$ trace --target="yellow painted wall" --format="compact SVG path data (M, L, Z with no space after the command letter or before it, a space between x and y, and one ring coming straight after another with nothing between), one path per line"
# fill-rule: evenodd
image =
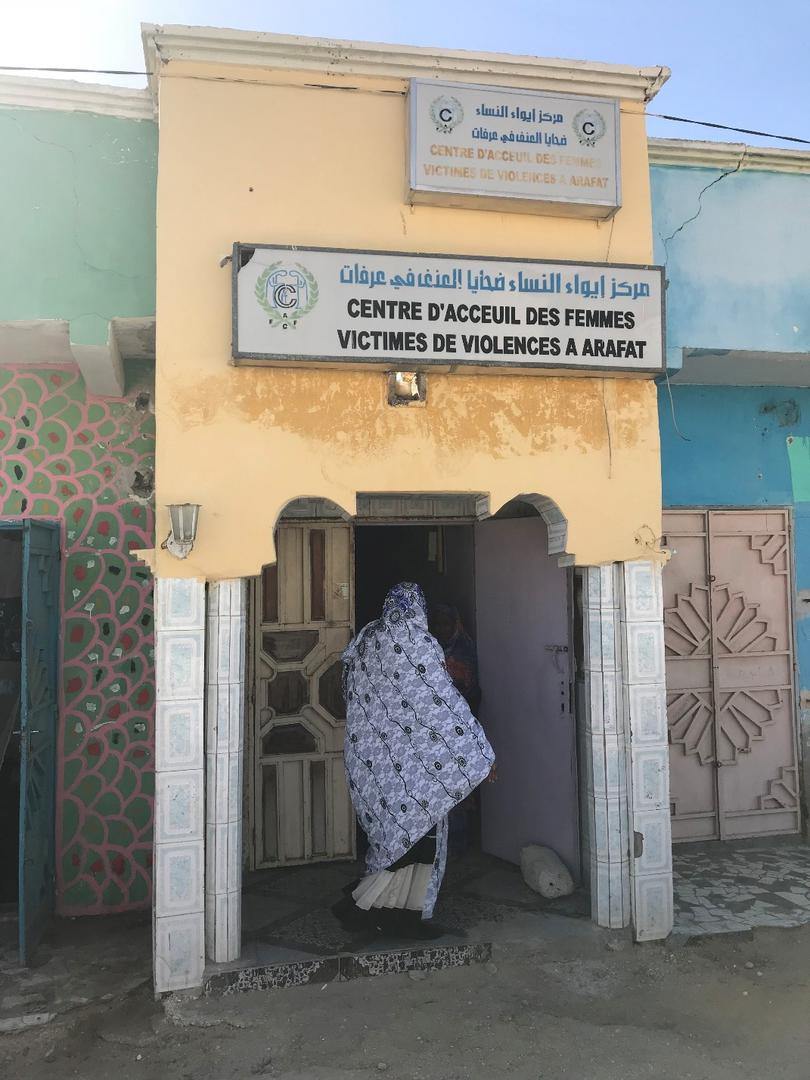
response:
M198 544L185 562L159 551L155 564L158 575L218 578L252 575L274 558L272 533L280 509L295 496L325 496L353 513L356 491L489 492L493 510L520 492L553 497L569 520L568 550L582 565L643 557L660 532L660 467L655 387L650 380L507 374L429 375L427 407L397 410L385 404L385 380L381 372L235 368L230 365L231 307L230 265L220 266L235 241L539 258L647 263L652 243L646 139L641 106L622 103L622 208L610 222L599 222L405 205L406 88L402 80L350 80L354 90L308 88L294 83L323 82L323 77L257 74L172 62L160 80L156 396L158 536L168 532L167 502L201 502Z

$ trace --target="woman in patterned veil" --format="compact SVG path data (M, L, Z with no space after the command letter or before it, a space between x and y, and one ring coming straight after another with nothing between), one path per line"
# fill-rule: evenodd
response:
M368 624L344 651L344 691L347 709L345 763L353 807L368 838L367 874L352 892L356 908L378 916L390 909L420 913L423 920L431 918L447 862L447 814L491 774L495 756L478 722L448 675L442 648L429 633L425 599L420 586L402 582L388 593L381 618Z

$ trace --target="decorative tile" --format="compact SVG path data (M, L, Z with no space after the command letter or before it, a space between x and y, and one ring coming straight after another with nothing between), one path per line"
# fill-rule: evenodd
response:
M171 578L158 578L155 583L157 628L159 631L174 630L203 630L205 625L205 583L193 579Z
M229 853L228 848L229 828L227 823L206 825L206 879L205 886L207 894L219 893L223 894L228 891L228 883Z
M159 631L156 637L156 688L158 700L163 702L171 700L196 699L202 697L204 660L204 630Z
M244 743L245 701L245 685L243 681L238 683L232 683L228 685L228 693L229 697L228 706L229 731L228 748L231 753L242 751Z
M158 773L156 777L156 809L155 840L157 844L186 840L203 839L203 769L172 772Z
M656 682L664 684L665 680L664 665L664 651L663 622L626 623L626 644L627 648L626 669L624 676L625 681L631 684Z
M155 732L156 736L156 751L155 766L157 771L184 770L201 767L203 758L202 719L202 703L198 701L158 701L156 708Z
M671 932L673 924L673 899L672 876L668 871L660 875L636 876L634 884L634 908L633 913L635 936L638 941L656 940L667 937Z
M669 762L667 746L655 749L633 750L632 755L633 783L632 797L634 810L669 809Z
M620 731L620 722L622 698L622 683L617 674L611 671L603 671L602 676L603 689L602 706L602 720L605 733L611 733Z
M242 821L243 765L243 755L239 753L229 754L228 769L228 789L227 812L226 820L230 823Z
M636 875L641 876L648 874L661 874L671 872L672 864L672 849L669 808L661 810L640 812L635 813L633 820L634 828L643 838L643 846L642 855L635 860L634 871Z
M242 835L242 824L241 819L229 822L226 827L227 831L227 873L226 884L229 892L238 894L241 887L242 849L241 839Z
M195 841L188 843L156 845L155 862L156 872L155 911L157 916L184 914L202 911L204 886L203 869L203 841Z
M651 745L667 745L668 733L666 711L666 694L665 687L659 684L635 685L625 688L629 701L630 727L634 746Z
M240 956L241 948L241 927L242 897L240 888L227 893L227 937L225 943L225 960L235 960Z
M224 823L228 821L229 805L229 755L226 753L206 754L206 821L210 824Z
M617 607L618 598L618 594L616 586L616 574L617 568L615 564L608 564L599 568L600 570L600 605L603 610Z
M200 987L203 981L204 965L204 915L200 912L191 914L156 917L155 922L155 962L154 966L155 988L158 993Z
M624 563L625 601L625 616L628 621L660 621L663 617L662 584L660 566L649 561L635 561Z

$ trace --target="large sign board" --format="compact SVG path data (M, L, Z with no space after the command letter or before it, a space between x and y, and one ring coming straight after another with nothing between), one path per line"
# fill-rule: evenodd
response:
M411 81L409 100L409 184L412 202L597 218L610 217L621 206L619 156L619 112L616 100L419 80Z
M304 366L375 364L390 369L418 370L439 367L562 369L599 372L660 373L664 370L662 271L661 267L525 261L508 259L236 244L233 257L233 357L235 363L271 363Z

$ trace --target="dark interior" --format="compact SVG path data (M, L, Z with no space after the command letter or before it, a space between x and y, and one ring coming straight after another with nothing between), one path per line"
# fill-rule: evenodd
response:
M475 594L474 525L358 525L355 530L356 605L356 629L380 616L387 591L399 582L410 581L422 585L430 610L437 604L451 604L458 609L466 630L475 637Z

